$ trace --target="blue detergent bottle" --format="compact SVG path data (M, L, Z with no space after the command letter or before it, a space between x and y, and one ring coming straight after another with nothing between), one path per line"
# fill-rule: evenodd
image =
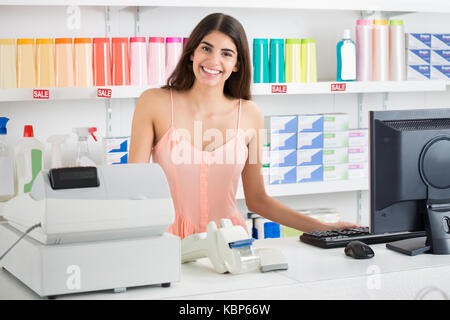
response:
M342 40L338 42L336 49L337 53L337 75L336 80L340 82L341 81L356 81L356 46L355 42L351 38L351 33L350 29L345 29L344 31Z

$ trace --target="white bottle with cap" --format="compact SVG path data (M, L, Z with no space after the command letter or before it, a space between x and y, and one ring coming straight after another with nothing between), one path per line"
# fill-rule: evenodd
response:
M13 160L8 149L8 145L4 139L7 133L6 124L9 119L5 117L0 117L0 202L8 200L14 196L14 169Z
M14 150L16 178L16 196L30 192L35 178L44 167L44 153L45 147L39 140L34 137L33 126L29 125L24 125L24 136L17 144Z
M344 31L342 40L338 42L336 47L337 53L337 81L356 81L356 47L355 43L351 38L351 33L350 29L345 29Z

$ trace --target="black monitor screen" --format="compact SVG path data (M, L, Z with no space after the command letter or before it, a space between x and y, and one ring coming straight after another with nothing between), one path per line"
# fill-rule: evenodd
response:
M370 181L371 229L373 233L399 232L406 231L425 231L424 219L429 189L424 181L421 158L427 145L436 138L442 138L450 140L450 109L424 109L418 110L370 111ZM443 175L432 168L427 171L436 176L441 175L441 180L445 184L446 180L450 180L449 175ZM448 163L448 172L450 172L450 163Z

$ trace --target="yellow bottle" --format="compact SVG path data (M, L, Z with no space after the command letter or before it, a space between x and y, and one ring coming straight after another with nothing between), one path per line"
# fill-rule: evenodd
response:
M17 42L17 88L34 88L36 85L35 60L35 44L34 39L18 39Z
M16 66L15 39L0 39L0 88L17 88Z
M38 88L50 88L55 87L55 63L54 54L53 39L36 39L36 84Z
M299 39L286 39L285 52L285 78L286 82L300 82L300 44L301 44Z
M300 80L302 83L317 82L316 60L316 56L315 39L302 39L301 42L301 78Z

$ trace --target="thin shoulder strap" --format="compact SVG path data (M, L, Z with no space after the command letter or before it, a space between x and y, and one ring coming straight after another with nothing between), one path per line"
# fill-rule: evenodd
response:
M242 99L239 99L239 104L238 115L237 130L239 130L240 126L241 111Z
M174 119L173 112L173 101L172 88L170 88L170 92L171 106L171 126L173 126L173 117Z

